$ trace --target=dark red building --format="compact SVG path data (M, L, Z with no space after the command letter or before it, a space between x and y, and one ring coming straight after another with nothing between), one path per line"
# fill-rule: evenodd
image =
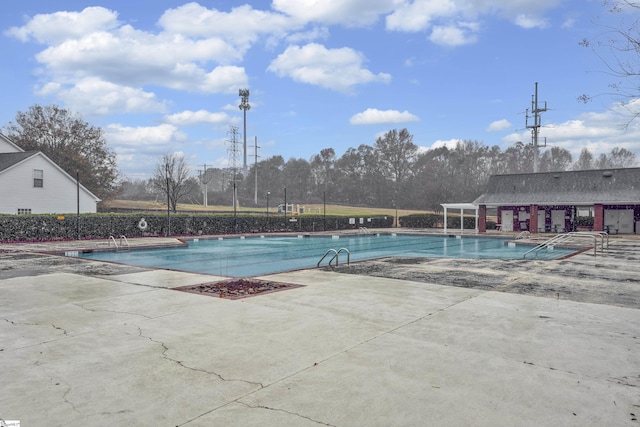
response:
M478 232L486 232L487 209L496 209L498 227L504 231L528 231L532 233L546 232L561 233L584 227L585 219L591 223L588 227L595 231L606 231L612 234L621 233L640 233L640 168L623 168L615 169L500 175L490 176L485 192L472 203L478 207Z

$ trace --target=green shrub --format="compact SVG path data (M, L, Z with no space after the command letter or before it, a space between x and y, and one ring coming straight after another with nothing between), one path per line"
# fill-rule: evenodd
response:
M168 234L170 227L170 234L174 236L190 236L220 234L274 232L287 231L310 232L316 231L357 229L362 226L369 228L384 228L393 226L393 217L356 217L355 225L350 222L351 217L333 216L298 216L294 217L279 215L264 216L244 215L182 214L146 214L88 214L79 216L36 215L0 215L0 242L46 241L80 239L101 239L123 235L128 237L161 236ZM146 223L144 231L139 227L142 217ZM360 225L360 218L365 222Z

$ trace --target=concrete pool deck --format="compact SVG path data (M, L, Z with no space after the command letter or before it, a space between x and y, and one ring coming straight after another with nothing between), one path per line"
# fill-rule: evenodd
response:
M421 426L425 425L530 426L639 425L640 396L640 239L612 238L609 255L598 257L584 253L563 261L482 262L486 270L512 271L512 276L499 278L505 283L539 283L554 292L538 296L507 289L450 286L442 263L427 263L413 268L430 274L428 282L311 269L261 277L305 286L235 301L175 291L173 287L218 281L223 277L124 266L39 254L43 246L0 245L0 383L0 419L21 421L23 426L124 425L190 426L238 425L283 426ZM448 268L464 272L480 266L458 262ZM582 301L589 290L598 295L597 303ZM73 250L73 242L42 245ZM582 280L567 280L567 271L574 271Z

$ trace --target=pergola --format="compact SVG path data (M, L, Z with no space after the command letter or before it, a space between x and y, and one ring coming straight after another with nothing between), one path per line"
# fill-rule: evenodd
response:
M471 210L475 211L475 232L478 233L478 206L474 204L468 203L446 203L441 205L444 209L444 233L447 233L447 219L448 209L460 210L460 215L461 219L460 224L460 232L463 233L464 231L464 226L463 215L465 210Z

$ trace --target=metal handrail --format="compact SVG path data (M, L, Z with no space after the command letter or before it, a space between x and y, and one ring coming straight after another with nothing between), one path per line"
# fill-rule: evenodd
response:
M594 236L597 241L598 236L600 239L601 253L604 253L605 247L605 236L606 238L606 248L608 251L609 243L609 233L602 231L590 231L592 232L584 231L579 232L571 232L567 234L578 236Z
M530 238L530 232L525 230L525 231L520 232L515 238L515 240L524 239L525 237Z
M568 240L568 234L559 234L540 244L528 251L523 255L524 259L529 253L533 252L537 255L538 251L544 248L552 248L554 247L563 241Z
M114 236L112 235L110 235L108 240L108 244L109 248L111 245L111 241L113 241L113 243L116 249L118 249L118 245L116 241Z
M347 252L347 265L351 264L350 263L350 251L346 248L341 248L338 250L332 248L327 250L320 260L318 262L316 267L320 267L321 262L326 258L328 254L333 253L333 257L329 260L328 265L330 267L332 262L335 258L336 261L335 266L337 267L339 264L339 254L343 252Z
M334 249L328 249L319 261L318 260L317 267L320 267L321 262L323 261L328 254L332 252L336 255L333 256L336 257L337 255L337 251Z
M593 238L594 242L594 256L597 256L598 238L599 236L600 238L601 253L604 254L604 237L607 236L607 250L608 248L608 234L604 232L568 232L570 233L559 234L540 244L531 249L524 254L522 258L526 258L528 254L533 253L537 255L538 251L544 248L552 248L561 243L569 240L573 238Z
M127 246L127 249L130 249L130 245L125 235L120 235L119 239L120 243L120 246L122 246L123 239Z
M332 258L330 259L329 264L329 266L335 257L336 261L336 264L334 265L338 266L338 257L340 253L345 252L347 253L347 265L350 265L350 251L346 248L340 248Z

